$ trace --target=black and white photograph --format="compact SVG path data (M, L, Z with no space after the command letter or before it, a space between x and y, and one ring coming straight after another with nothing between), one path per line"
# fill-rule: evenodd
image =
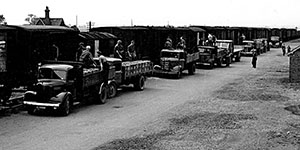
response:
M300 150L300 16L300 0L295 0L170 0L117 0L113 1L99 0L74 1L68 0L7 0L1 2L0 17L0 150Z

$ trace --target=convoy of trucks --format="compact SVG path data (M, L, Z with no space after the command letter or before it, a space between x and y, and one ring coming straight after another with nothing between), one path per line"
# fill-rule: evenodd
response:
M81 62L72 62L56 61L48 62L39 67L38 76L38 81L28 88L28 89L25 93L23 102L29 114L31 114L40 109L51 109L59 111L60 114L65 116L69 114L73 106L80 103L87 103L92 97L92 101L97 104L105 104L107 99L116 96L118 87L123 84L133 84L135 89L140 90L144 90L144 83L146 79L146 75L150 74L152 70L150 61L143 61L123 62L119 59L113 58L106 58L109 62L109 70L102 70L98 67L90 68L84 68ZM108 71L108 80L105 82L105 75Z
M156 75L161 76L165 75L170 76L172 76L179 79L180 78L182 77L182 73L184 70L188 70L188 73L192 75L195 71L195 66L196 62L199 58L199 52L188 53L185 51L181 49L170 50L168 49L162 49L160 55L160 65L155 65L154 68L153 73Z
M116 96L119 88L125 85L132 85L135 90L143 90L147 76L156 75L165 75L169 77L181 78L183 71L187 70L189 74L194 74L196 69L195 64L208 64L212 69L216 63L218 67L223 64L230 65L233 60L240 61L242 52L246 51L247 46L234 46L232 40L216 40L211 46L198 46L194 49L185 50L179 49L162 49L160 52L159 64L153 66L152 62L148 60L122 61L121 59L106 57L107 62L109 65L108 69L99 68L100 64L96 67L88 68L84 68L82 63L76 61L76 53L77 45L80 41L79 31L73 28L52 26L0 26L0 106L6 105L15 89L22 87L24 94L22 101L26 108L28 113L32 114L41 109L48 109L57 110L62 115L69 115L74 105L91 102L101 104L106 102L108 98L112 98ZM258 49L257 45L263 45L263 39L249 42L254 45L249 46L247 52L250 52L252 48ZM95 62L99 63L99 58L94 58ZM59 47L53 50L54 45ZM261 50L266 50L265 47Z

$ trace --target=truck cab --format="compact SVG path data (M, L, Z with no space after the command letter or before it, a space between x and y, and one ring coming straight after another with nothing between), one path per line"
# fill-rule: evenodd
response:
M170 73L168 74L173 74L177 75L178 78L180 78L182 73L182 69L184 68L185 64L185 53L187 53L183 50L174 50L162 49L160 55L160 64L159 68L157 65L153 67L155 68L153 69L158 69L158 68L162 70L163 71Z
M217 49L219 49L215 46L198 46L199 54L199 62L198 60L197 65L205 65L207 64L211 67L209 68L214 68L214 65L216 61L215 59L217 54Z
M271 36L269 45L271 46L269 47L277 48L281 47L281 42L282 44L280 37L278 36Z
M154 73L156 74L160 74L175 75L177 79L178 78L181 78L182 74L183 71L187 69L189 73L190 74L194 74L195 70L195 61L199 59L199 55L198 52L190 54L189 55L186 51L179 49L172 50L164 49L162 49L160 55L160 65L155 65L154 68Z
M243 48L242 55L246 56L247 55L252 55L252 51L256 50L255 49L255 44L253 40L243 40L242 44L243 46Z
M98 68L83 68L81 63L73 62L74 63L67 62L69 63L46 63L39 67L38 72L38 79L36 83L29 87L25 93L23 102L26 107L29 114L33 114L36 110L47 109L57 110L61 115L65 116L69 114L73 105L86 101L89 97L94 96L95 99L93 99L95 103L104 103L107 97L107 91L103 85L103 79L102 74Z
M231 59L227 61L229 61L229 65L232 61L234 57L236 61L240 61L241 56L240 52L242 51L240 50L236 50L234 49L234 45L232 40L216 40L216 45L219 49L220 48L227 50L227 57L231 57Z

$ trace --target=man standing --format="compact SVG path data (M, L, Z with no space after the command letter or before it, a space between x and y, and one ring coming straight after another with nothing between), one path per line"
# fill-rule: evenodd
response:
M90 51L91 47L90 46L86 46L86 48L82 53L79 59L79 61L83 62L84 65L82 65L86 68L95 67L96 65L93 59L93 57Z
M80 41L79 46L76 52L76 61L79 61L80 57L82 53L85 49L84 44L85 43L81 42Z
M286 48L284 42L282 45L282 52L284 57L286 52L285 49Z
M183 51L186 47L186 44L184 39L182 38L184 37L180 37L180 40L177 45L177 49L183 49Z
M136 60L136 53L135 48L135 44L134 40L132 40L130 45L128 45L127 49L128 55L130 58L130 60Z
M252 64L253 68L256 68L257 57L256 52L254 49L252 52Z
M114 57L117 58L124 59L124 47L122 45L122 41L120 40L118 40L117 43L114 48Z
M101 54L103 53L101 51L97 51L99 58L100 70L103 74L104 86L108 85L109 67L109 65L105 56Z

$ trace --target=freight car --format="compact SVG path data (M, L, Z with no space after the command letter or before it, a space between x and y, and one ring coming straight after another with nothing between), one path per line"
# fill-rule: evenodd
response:
M160 60L160 50L164 48L164 43L168 37L172 39L173 43L173 47L176 47L177 42L178 43L181 36L185 39L186 43L186 51L191 51L196 50L198 45L203 41L204 37L205 30L201 28L197 27L183 27L161 26L122 26L118 27L97 27L92 29L92 31L108 32L115 35L123 41L123 47L129 45L131 40L135 40L137 54L139 59L147 59L151 60L155 64L159 64Z

